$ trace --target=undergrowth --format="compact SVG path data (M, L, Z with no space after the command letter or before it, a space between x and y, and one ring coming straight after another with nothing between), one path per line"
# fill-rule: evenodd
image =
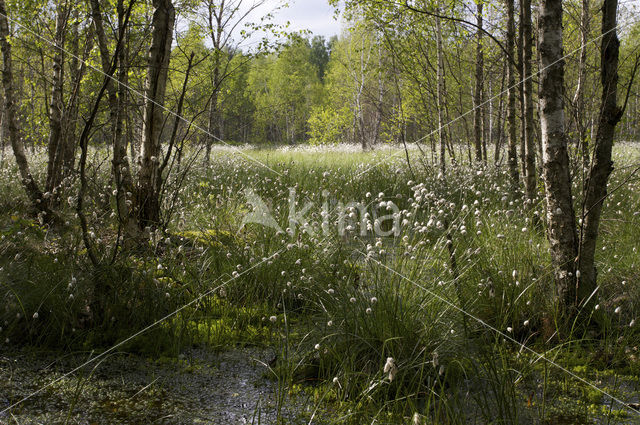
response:
M323 420L338 423L452 423L585 422L601 418L634 422L634 413L610 398L637 403L639 334L635 322L639 301L638 242L640 238L640 201L638 180L629 176L627 166L639 157L636 145L624 144L616 148L617 169L609 186L616 188L606 201L598 254L599 288L585 327L562 324L555 298L545 232L542 187L536 202L528 203L510 191L508 176L499 166L451 165L446 177L422 163L414 152L411 170L401 156L368 170L390 153L330 153L246 151L279 174L221 151L209 165L197 161L188 174L174 173L163 201L166 229L152 233L144 250L113 252L118 231L113 217L105 212L113 201L109 181L109 164L94 162L88 174L96 178L87 197L92 236L101 256L101 266L93 268L86 256L70 201L60 203L63 223L50 228L29 214L26 200L18 189L13 165L4 161L1 171L0 230L0 289L2 293L0 343L55 347L68 350L106 348L161 320L159 324L121 348L150 355L175 355L187 346L204 345L216 350L243 343L276 347L278 354L268 373L278 380L278 397L301 397L322 411ZM242 221L254 209L247 188L263 200L273 218L272 227ZM309 225L290 219L290 197ZM570 375L567 371L601 387L608 396ZM73 199L76 183L71 179L65 193ZM376 226L387 235L377 238L371 230ZM397 234L390 231L394 219L400 224ZM576 178L576 194L582 183Z

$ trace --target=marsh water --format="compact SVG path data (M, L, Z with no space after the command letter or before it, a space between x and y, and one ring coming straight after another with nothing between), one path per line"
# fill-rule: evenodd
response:
M266 424L276 422L279 416L289 423L297 423L295 406L276 406L277 383L267 377L268 369L267 365L274 353L268 349L248 347L234 349L218 353L203 349L190 349L176 358L147 359L122 353L116 353L89 365L70 375L64 375L90 359L89 353L59 356L55 354L21 350L0 350L0 411L46 386L43 390L0 415L0 424L89 424Z

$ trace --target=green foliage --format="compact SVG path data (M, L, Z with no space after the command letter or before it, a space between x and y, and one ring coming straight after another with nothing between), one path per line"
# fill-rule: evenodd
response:
M325 73L330 57L330 47L323 36L314 36L311 41L311 47L310 62L317 68L318 78L322 81L324 78Z
M0 307L0 341L58 347L91 349L116 343L191 301L198 300L124 346L124 350L152 355L173 355L192 343L220 350L233 345L274 345L280 354L268 375L277 377L283 403L290 391L334 411L337 423L369 423L375 419L398 423L417 414L420 421L464 423L469 414L488 423L505 418L527 422L557 418L623 417L617 406L609 413L597 393L488 327L488 325L592 382L603 380L611 391L624 391L640 369L637 348L640 335L631 321L637 314L638 193L635 181L612 193L605 211L603 248L597 255L601 266L598 308L591 313L592 325L577 335L558 325L545 236L539 222L541 203L529 207L510 197L508 176L499 168L457 164L444 181L432 166L416 167L412 176L398 150L352 153L326 148L316 151L246 151L281 174L253 166L244 158L216 151L209 166L198 161L182 184L166 234L153 233L144 251L123 253L109 266L116 227L112 217L98 214L111 198L103 183L91 186L88 213L104 263L98 269L88 264L73 216L65 228L53 229L26 218L20 203L1 209L0 294L7 302ZM297 232L294 237L252 223L239 230L244 215L252 209L242 191L249 186L266 201L282 229L288 227L288 188L295 186L297 199L320 206L327 197L333 201L365 200L371 207L390 200L399 207L404 223L399 236L378 239L353 232L344 235ZM637 157L637 147L624 144L617 146L616 160L623 163ZM9 197L14 176L7 167L0 177ZM395 158L364 175L360 171L394 154ZM109 164L95 167L95 174L107 178ZM311 222L323 219L317 207L307 214ZM398 371L383 370L390 357ZM621 172L611 183L618 186L626 176ZM625 385L614 385L616 375ZM455 268L449 246L454 247ZM409 151L414 162L419 153ZM462 306L469 316L452 306Z
M248 78L248 83L256 106L255 123L258 138L267 139L267 141L294 144L306 136L307 124L312 106L320 101L321 86L317 68L311 62L311 47L308 40L299 37L294 39L277 53L260 59L254 63Z
M542 195L526 204L512 190L496 156L496 165L465 163L471 125L465 117L472 108L473 29L443 19L445 101L446 133L456 160L442 176L420 146L405 152L394 148L356 154L336 144L413 141L432 133L436 122L435 17L390 2L347 1L347 30L335 40L285 33L268 19L246 25L238 39L245 42L257 28L284 35L275 48L263 40L255 51L229 44L213 49L202 21L180 28L171 56L166 107L176 109L190 56L194 52L192 73L187 85L183 115L196 126L178 125L179 143L185 141L183 162L167 175L162 218L167 227L146 235L137 251L122 246L120 228L111 207L115 204L109 152L111 116L102 104L91 137L86 206L91 241L100 259L97 266L88 261L74 209L78 183L74 170L61 187L60 222L50 227L31 215L12 160L2 159L0 184L0 344L22 344L69 350L92 350L111 346L152 325L151 330L118 348L147 355L175 355L187 346L200 345L220 350L237 345L264 345L281 349L269 372L278 378L278 405L288 393L305 394L328 410L337 423L462 423L480 418L484 423L549 423L628 418L606 395L568 376L559 366L595 383L624 400L633 400L638 387L640 334L635 323L640 303L638 256L640 229L638 183L633 174L639 153L635 144L616 145L616 167L601 226L602 237L597 256L599 288L584 327L561 326L549 262ZM42 182L46 158L39 149L49 136L51 46L36 35L54 33L54 3L8 0L10 15L35 32L16 26L12 30L21 132L29 150L35 179ZM136 4L127 38L128 83L126 139L134 152L141 121L138 93L144 91L150 2ZM485 63L486 134L490 143L501 134L505 56L487 36ZM78 119L68 136L73 140L103 82L98 49L87 50L87 71L77 88L71 86L73 55L65 57L64 98L80 95ZM384 238L351 230L341 235L335 230L341 218L357 226L360 212L338 215L338 204L364 202L369 214L380 216L396 205L401 232ZM211 131L211 117L226 143L315 144L311 151L247 149L243 151L269 168L219 149L207 163L197 156L205 135L194 127ZM92 32L87 3L81 3L68 28L64 47L81 56ZM248 188L264 199L281 231L242 222L253 207L245 196ZM631 24L623 44L622 81L631 81L640 26ZM293 229L288 217L290 188L295 188L299 208L310 202L309 229ZM620 135L638 138L637 78ZM579 50L577 14L566 13L566 52ZM487 3L487 15L500 34L501 3ZM441 9L448 16L465 18L468 4L453 3ZM101 2L105 22L117 22L116 2ZM588 44L589 66L600 63L596 43ZM197 1L180 4L191 18L200 13ZM574 193L582 189L582 170L574 169ZM597 95L597 79L591 75L587 98ZM578 73L574 61L566 61L568 81ZM597 117L599 104L590 101L584 114ZM177 117L167 113L163 139ZM114 32L108 31L108 49L115 49ZM334 209L326 217L320 207L325 202ZM519 343L554 361L549 364ZM135 176L137 165L133 152L129 162ZM423 1L426 12L439 5ZM318 231L327 218L330 231ZM566 5L577 12L578 1Z
M351 127L352 119L352 115L350 109L346 106L336 110L331 107L326 107L321 106L313 108L309 120L309 143L313 145L328 145L341 143L349 137L348 133Z

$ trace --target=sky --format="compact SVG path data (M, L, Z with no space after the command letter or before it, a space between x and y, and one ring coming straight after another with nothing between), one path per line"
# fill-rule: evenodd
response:
M340 22L334 19L334 8L328 4L327 0L290 0L290 4L288 8L281 10L276 17L276 22L282 23L289 21L291 30L310 29L314 35L323 35L327 38L333 35L339 34L341 25Z
M281 24L290 23L289 27L289 31L296 31L305 29L309 30L315 35L324 35L327 39L334 35L338 35L341 30L341 24L339 20L334 19L334 8L328 4L328 0L288 0L289 7L278 10L275 14L274 19L274 23ZM278 0L267 0L265 4L254 12L251 16L252 20L256 21L262 16L271 11L282 1Z
M265 0L263 4L254 10L242 20L242 24L236 27L233 32L232 38L238 41L242 40L238 33L245 28L244 24L248 23L259 24L262 18L269 13L273 14L272 23L279 25L289 24L285 31L290 33L308 29L314 35L323 35L328 41L332 36L341 34L342 24L339 18L335 19L335 9L328 4L328 0ZM263 37L274 38L265 32L257 31L250 37L242 41L239 45L234 42L230 43L231 46L236 47L249 51L258 46ZM236 17L243 16L251 6L262 0L235 0L229 4L240 4L240 10ZM191 18L183 15L176 24L178 31L187 31ZM210 39L205 37L204 44L210 46ZM276 8L286 2L289 7ZM200 25L206 25L203 20ZM202 11L202 20L205 15Z

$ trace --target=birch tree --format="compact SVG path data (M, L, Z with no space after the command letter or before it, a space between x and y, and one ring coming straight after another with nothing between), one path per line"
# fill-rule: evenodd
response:
M48 204L51 209L57 206L60 198L63 179L69 176L75 160L76 141L75 134L78 119L81 85L86 69L86 62L93 46L93 34L88 24L84 24L82 34L80 30L80 23L86 21L81 16L78 8L74 8L65 0L61 0L56 5L53 56L52 60L51 89L50 102L48 106L49 132L46 145L48 154L47 165L47 174L44 188ZM80 50L81 37L85 45L83 51Z
M162 180L162 176L160 172L160 159L162 155L161 144L161 136L164 118L163 110L175 17L175 11L171 0L153 0L154 11L152 21L152 37L147 70L147 77L145 85L145 99L143 115L143 124L140 159L137 200L137 212L138 224L142 230L147 226L154 227L160 222L160 191Z
M483 133L482 125L484 117L483 98L484 63L483 42L483 1L479 0L477 4L477 9L476 13L477 17L476 46L475 80L474 99L474 124L475 158L476 161L486 160L486 151L483 158Z
M576 304L575 263L577 253L577 238L574 209L572 199L572 191L564 111L564 64L563 59L562 2L555 0L543 0L540 7L539 34L539 47L541 64L540 83L540 113L543 153L543 176L545 187L548 231L551 259L559 302L567 309Z
M524 177L526 198L532 202L536 195L537 178L536 167L536 151L533 109L534 109L533 94L533 83L531 71L532 65L532 31L531 0L521 0L522 6L521 24L522 28L522 66L523 88L523 127L525 154L525 175Z
M212 144L216 139L220 140L224 138L223 114L220 108L219 102L221 94L222 85L226 79L238 69L239 65L232 66L230 52L237 50L241 43L248 39L254 31L238 31L239 27L244 26L246 20L253 12L265 4L266 0L247 1L243 0L206 0L204 5L205 9L205 26L212 48L211 52L212 58L211 65L212 81L208 115L206 142L206 160L209 161ZM234 41L235 36L238 40Z
M137 234L137 226L129 207L133 200L134 187L129 158L127 156L127 142L123 130L126 110L125 105L127 95L128 71L126 62L127 50L127 43L126 38L120 41L121 47L118 57L118 80L121 84L115 84L111 79L107 83L107 94L109 109L109 135L113 147L112 170L116 192L116 208L119 221L124 226L126 235L130 238ZM104 28L102 12L99 0L90 0L93 23L100 53L101 64L103 72L108 73L111 66L111 56L107 36ZM126 32L122 31L124 10L123 0L118 0L116 7L117 13L118 30L125 37ZM135 144L130 140L131 146Z
M43 199L43 195L37 183L32 175L28 161L25 152L24 145L18 124L17 109L13 83L13 66L11 48L11 44L7 38L10 36L6 8L4 0L0 0L0 46L3 58L2 79L4 90L4 100L5 116L8 133L13 152L17 163L22 183L29 198L36 209L50 216L48 209Z
M617 35L617 0L604 0L602 21L601 56L601 82L602 86L601 107L594 147L593 163L586 183L584 205L582 216L583 225L580 230L580 242L578 262L578 268L580 274L577 280L579 302L584 299L596 288L597 271L595 265L595 253L598 237L603 203L607 196L607 186L609 178L613 170L612 153L615 129L622 117L624 109L617 105L617 96L619 53L619 41Z
M575 115L575 122L578 135L578 144L581 150L583 171L587 172L589 165L589 143L587 137L587 132L585 100L585 88L587 76L587 58L590 27L590 4L589 0L581 0L581 7L580 30L581 39L580 54L578 66L578 79L573 100Z
M517 151L516 128L516 93L515 78L516 70L513 61L514 56L515 34L514 0L506 0L507 17L506 47L509 58L507 66L507 111L508 155L508 162L509 172L513 193L517 192L519 188L519 177Z
M52 67L53 71L52 80L52 88L49 112L49 120L50 124L49 135L47 146L48 150L47 177L45 188L52 202L55 202L56 196L62 175L62 154L63 149L62 142L63 137L62 132L63 126L62 122L64 105L63 100L64 69L66 28L69 15L69 8L60 1L56 6L55 43Z
M444 123L445 125L444 112L444 65L441 20L439 16L436 16L436 42L437 64L437 106L438 128L437 126L438 141L440 152L440 169L442 174L444 174L446 170L446 161L445 156L446 144ZM435 12L440 15L439 4Z

